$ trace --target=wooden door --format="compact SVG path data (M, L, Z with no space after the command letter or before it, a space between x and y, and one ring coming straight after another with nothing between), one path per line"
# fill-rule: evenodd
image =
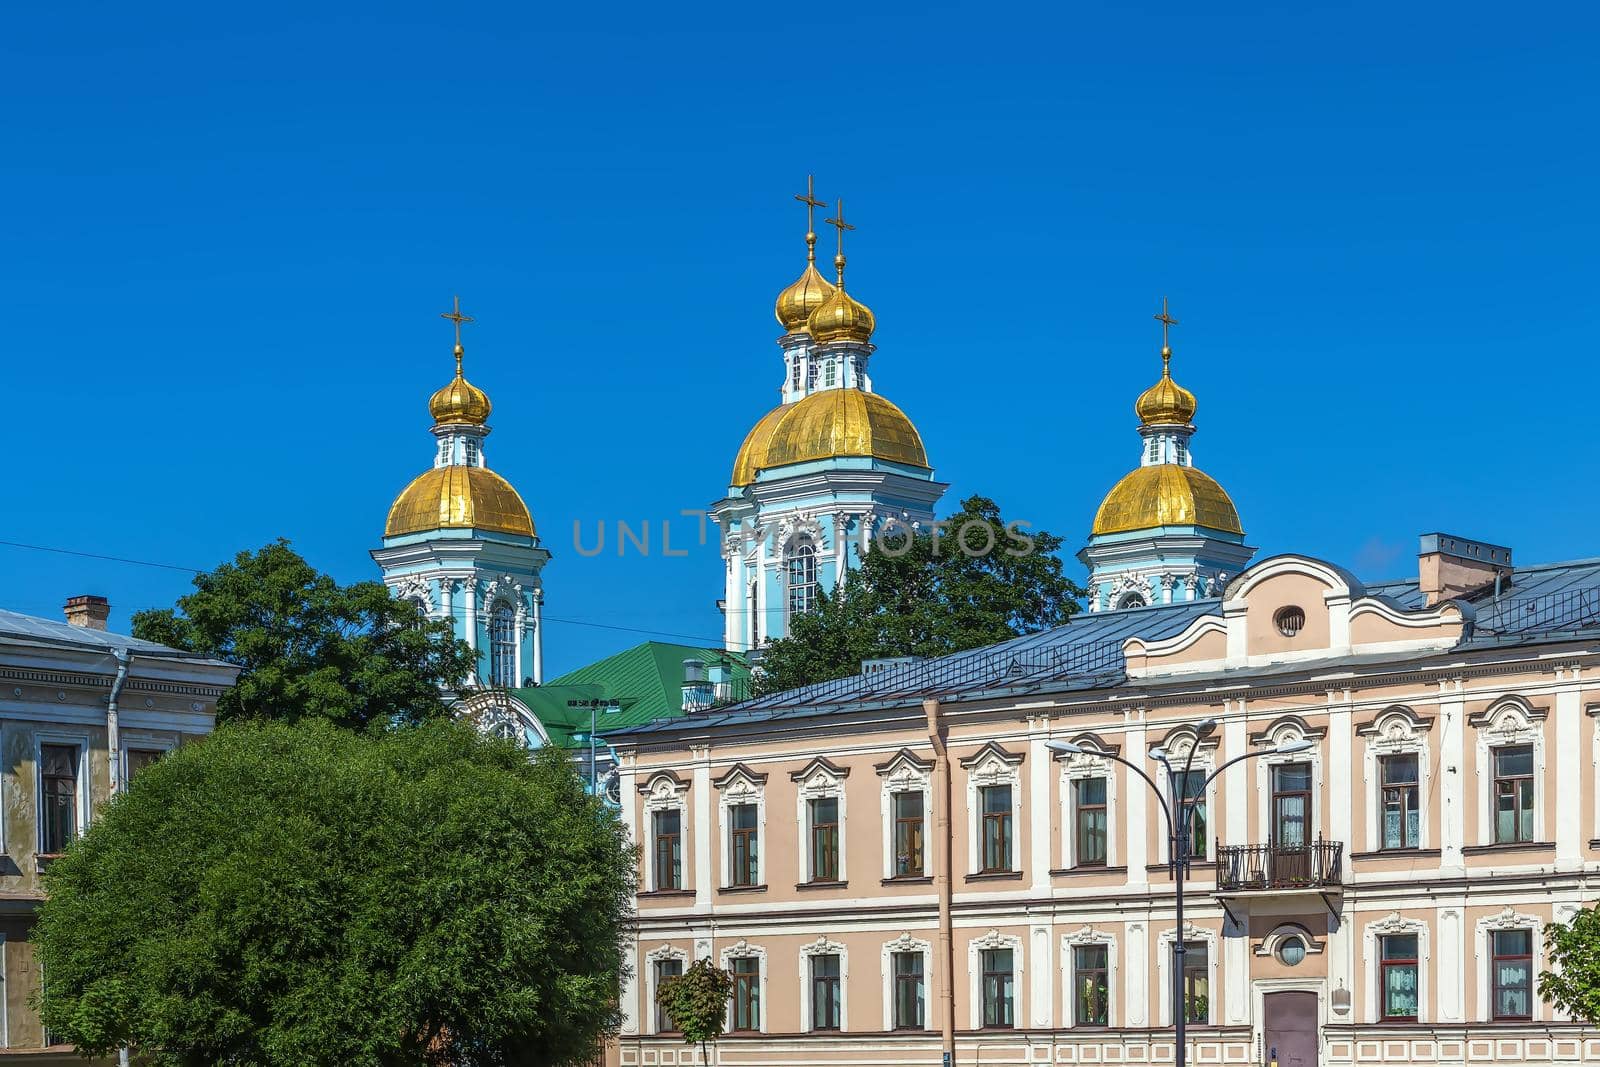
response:
M1269 1067L1275 1062L1278 1067L1317 1067L1319 1043L1318 1026L1318 994L1306 991L1288 991L1264 994L1264 1043Z

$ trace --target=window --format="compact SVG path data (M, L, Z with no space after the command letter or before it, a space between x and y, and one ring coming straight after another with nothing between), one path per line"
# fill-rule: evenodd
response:
M815 359L808 360L807 371L807 392L809 393L815 389L819 371L819 362Z
M1418 757L1414 754L1383 756L1380 760L1382 843L1382 849L1414 849L1420 846L1419 831L1418 789L1419 775Z
M1380 1014L1382 1020L1401 1020L1416 1021L1418 1017L1418 938L1416 934L1384 935L1380 940L1379 982Z
M840 976L840 957L835 954L819 954L810 957L812 1030L840 1030L842 1006Z
M921 791L895 792L892 797L895 861L893 870L895 877L921 877L924 873L924 795Z
M662 959L655 962L656 990L660 990L668 979L683 975L683 961L679 959ZM677 1026L658 1001L655 1009L656 1033L670 1033L677 1032Z
M45 744L40 749L42 853L48 855L61 854L76 835L78 818L78 774L79 750L77 746Z
M127 780L130 781L145 769L152 765L165 755L165 750L133 749L129 748L126 754Z
M797 357L791 358L791 389L796 390L799 388L802 370L801 365L801 360Z
M1496 843L1533 841L1534 788L1533 749L1530 744L1496 748L1493 752L1494 766L1494 827Z
M1148 463L1153 464L1157 463L1160 457L1160 443L1158 438L1151 438L1148 443Z
M731 1029L735 1032L760 1031L760 1002L759 959L755 957L735 957L729 962L734 985L733 994L733 1024Z
M515 660L516 652L515 616L511 606L501 603L492 610L490 626L490 682L492 686L509 688L517 685Z
M824 387L831 387L836 384L837 364L835 360L829 359L824 363L823 378L823 383Z
M808 801L811 830L811 880L815 882L826 882L837 881L839 876L839 801L835 798L820 798Z
M1188 460L1186 443L1181 439L1174 439L1173 443L1174 461L1180 464L1187 464Z
M682 847L681 826L682 814L679 809L656 811L653 816L654 848L654 887L658 890L677 890L682 888Z
M1108 947L1102 944L1077 946L1074 950L1075 1022L1079 1025L1103 1026L1108 1024L1109 977L1108 970Z
M1011 787L1006 785L980 787L982 819L982 859L981 873L1012 871L1012 830Z
M1204 1024L1209 1021L1209 960L1207 944L1203 942L1185 942L1185 947L1182 981L1185 1021L1189 1023Z
M811 544L800 544L792 549L785 562L786 592L786 606L789 617L808 613L814 609L817 592L817 571L815 549Z
M1309 846L1310 836L1312 770L1310 763L1288 763L1275 765L1271 768L1272 796L1272 843L1280 849L1301 849Z
M981 984L984 1027L1009 1028L1014 1027L1014 991L1013 952L1009 949L990 949L981 952Z
M1206 859L1208 837L1204 788L1207 773L1203 770L1173 771L1169 784L1173 795L1180 797L1184 804L1192 808L1188 841L1188 854L1190 858Z
M757 806L753 804L741 804L729 806L730 844L730 883L735 886L755 886L758 882L758 845Z
M1305 940L1297 935L1291 935L1283 939L1279 944L1275 953L1280 962L1289 967L1294 967L1303 962L1307 954L1307 946Z
M892 958L892 967L894 992L893 1009L893 1029L919 1029L925 1028L924 981L924 958L922 952L894 952Z
M463 442L464 462L466 466L480 466L481 446L479 441L467 437Z
M1304 610L1297 606L1287 606L1280 609L1275 613L1273 621L1276 628L1285 637L1295 637L1305 626L1306 618Z
M1075 866L1104 866L1107 862L1107 833L1106 778L1089 778L1073 781L1075 809Z
M1532 930L1516 930L1491 931L1491 1010L1493 1020L1531 1020L1532 968Z

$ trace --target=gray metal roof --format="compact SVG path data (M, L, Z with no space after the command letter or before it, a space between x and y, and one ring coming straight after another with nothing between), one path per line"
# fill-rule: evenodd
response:
M203 660L204 656L133 637L0 609L0 642L11 639L110 653L111 649L123 648L134 654Z
M902 706L933 695L946 700L1042 691L1056 692L1115 687L1127 680L1121 645L1131 636L1157 641L1181 633L1194 619L1217 610L1218 599L1205 599L1186 603L1080 614L1051 630L952 655L904 664L754 699L694 716L667 718L606 734L621 737L687 730L701 731L825 715L831 712L875 706ZM1538 643L1565 637L1600 636L1600 558L1516 568L1498 599L1491 590L1470 598L1474 622L1462 648ZM1364 591L1410 611L1425 607L1425 598L1415 578L1366 584Z

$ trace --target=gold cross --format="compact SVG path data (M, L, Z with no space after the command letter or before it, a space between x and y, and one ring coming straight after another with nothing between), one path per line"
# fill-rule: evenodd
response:
M814 261L815 255L814 250L816 239L816 235L814 231L814 208L819 207L825 207L825 203L814 197L814 175L808 175L806 194L796 194L794 198L807 206L808 210L808 227L806 237L808 248L808 261Z
M464 315L460 312L459 301L459 296L454 296L453 311L449 313L441 313L441 317L454 323L455 331L455 345L458 351L461 346L461 324L475 321L472 317Z
M835 259L835 264L838 276L838 284L842 289L845 260L843 249L843 235L846 230L854 230L856 227L846 222L842 199L836 201L836 218L825 219L825 224L835 226L838 232L837 251Z
M1178 320L1171 317L1168 311L1168 299L1164 296L1162 302L1162 308L1161 313L1153 316L1154 320L1161 322L1163 327L1163 352L1170 352L1169 335L1170 327L1178 324Z

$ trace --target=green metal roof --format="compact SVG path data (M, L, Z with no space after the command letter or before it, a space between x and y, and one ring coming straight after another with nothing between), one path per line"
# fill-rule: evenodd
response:
M720 650L651 641L640 644L560 676L541 686L514 689L509 692L537 716L556 744L571 748L584 744L573 739L573 734L586 734L590 727L590 709L586 706L570 706L568 702L615 701L621 710L613 714L598 713L594 719L599 734L682 714L683 660L698 659L710 666L721 664L727 667L736 692L747 696L751 674L743 655Z

